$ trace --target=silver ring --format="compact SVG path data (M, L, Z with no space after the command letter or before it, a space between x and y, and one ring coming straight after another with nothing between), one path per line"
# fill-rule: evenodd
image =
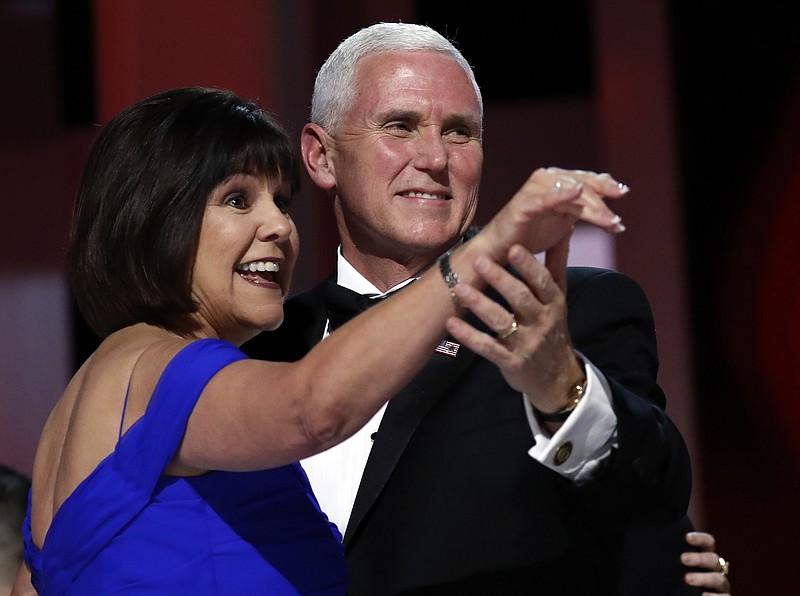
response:
M511 317L511 321L510 325L508 329L502 333L498 333L498 337L501 339L507 339L511 336L518 331L518 324L515 317L514 313L509 313L510 317Z

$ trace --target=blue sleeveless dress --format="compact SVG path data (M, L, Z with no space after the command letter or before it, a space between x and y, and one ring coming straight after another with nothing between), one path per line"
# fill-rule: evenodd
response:
M25 559L31 569L33 585L41 595L109 595L124 594L212 596L294 595L301 594L332 596L345 594L349 582L340 533L321 512L300 463L263 471L242 473L212 471L196 477L178 477L162 475L182 440L188 419L201 392L212 376L226 365L247 357L233 345L216 339L202 339L183 348L166 367L144 415L121 437L115 449L75 490L56 512L41 551L32 542L30 528L30 502L24 526Z

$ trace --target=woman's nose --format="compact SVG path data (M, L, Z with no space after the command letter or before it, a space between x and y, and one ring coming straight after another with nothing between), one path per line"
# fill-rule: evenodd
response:
M258 240L266 242L270 241L277 242L284 242L289 239L293 227L290 219L288 215L280 210L276 205L273 204L265 209L263 217L258 229L257 234Z

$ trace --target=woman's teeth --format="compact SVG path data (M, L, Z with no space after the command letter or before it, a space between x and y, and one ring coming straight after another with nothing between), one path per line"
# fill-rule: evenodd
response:
M279 271L280 267L278 263L271 261L257 261L240 265L237 267L237 271L248 272L275 272Z

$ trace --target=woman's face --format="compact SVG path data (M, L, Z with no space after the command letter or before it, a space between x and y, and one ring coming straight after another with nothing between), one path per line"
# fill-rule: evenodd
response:
M283 320L283 301L288 295L292 271L299 251L299 239L296 227L288 212L290 198L287 185L248 174L238 174L230 177L213 190L209 197L202 223L193 274L192 287L194 297L199 306L198 316L205 334L224 339L238 345L255 336L259 331L276 329Z

